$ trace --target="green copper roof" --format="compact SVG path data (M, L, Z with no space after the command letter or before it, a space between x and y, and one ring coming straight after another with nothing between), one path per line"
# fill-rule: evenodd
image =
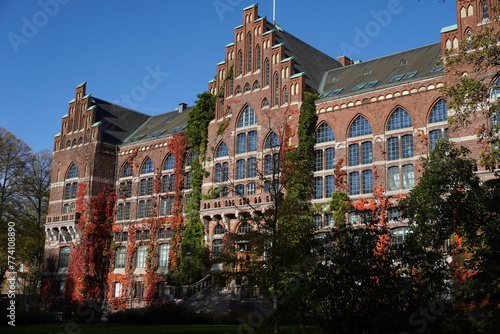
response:
M443 33L455 30L457 29L457 24L453 24L455 25L446 26L448 27L443 27L440 32L441 33Z

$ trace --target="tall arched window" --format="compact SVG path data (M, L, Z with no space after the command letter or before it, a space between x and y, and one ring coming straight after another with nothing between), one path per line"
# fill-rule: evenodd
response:
M260 70L261 66L261 50L260 45L257 45L256 48L256 69L259 70Z
M388 121L387 127L387 131L395 130L405 128L412 127L412 122L411 118L407 112L403 109L401 108L397 108L391 115Z
M278 73L275 73L274 76L274 104L275 106L279 105L279 94L280 90L279 83L279 77Z
M252 34L249 32L247 35L247 73L251 72L252 70L252 48L253 50L252 41Z
M489 19L488 6L488 4L486 0L483 0L481 3L482 16L482 20L486 20Z
M348 132L348 144L347 151L348 165L352 171L348 173L349 194L352 195L367 194L372 192L373 186L373 173L371 165L373 161L373 145L372 140L350 142L351 139L358 137L372 135L372 129L367 119L363 115L358 115L351 125Z
M317 143L322 143L331 141L335 141L335 137L333 132L331 128L328 124L323 122L317 129L315 133L316 144Z
M145 174L154 172L154 164L151 158L148 157L144 162L141 170L141 174Z
M264 86L269 86L270 82L270 63L268 58L266 58L265 61L264 68L265 66L264 73Z
M443 137L448 138L448 124L447 122L448 118L447 105L447 101L443 99L439 99L433 106L429 115L428 126L428 131L429 149L433 150L437 141Z
M256 116L254 111L251 107L247 105L243 111L240 116L237 124L237 128L239 128L253 125L257 124L257 121Z
M371 135L372 131L371 127L369 123L365 117L361 115L359 115L354 121L349 129L348 136L350 138L367 135Z
M239 50L238 53L238 62L237 67L238 65L238 70L237 75L239 75L243 74L243 55L241 50Z

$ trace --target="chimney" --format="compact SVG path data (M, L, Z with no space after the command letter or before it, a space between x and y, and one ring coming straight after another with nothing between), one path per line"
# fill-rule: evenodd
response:
M342 56L340 56L336 59L345 67L351 65L354 63L352 59L344 55Z
M186 109L187 105L186 103L179 103L178 108L178 112L181 113Z

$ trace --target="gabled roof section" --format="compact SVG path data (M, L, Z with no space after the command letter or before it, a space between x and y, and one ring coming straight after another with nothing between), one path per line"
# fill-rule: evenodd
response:
M170 112L150 117L143 122L136 130L128 136L124 142L125 145L142 141L153 140L157 138L170 136L175 133L184 130L187 126L187 118L189 113L194 107L187 107L180 112L178 109Z
M95 117L95 123L102 122L100 127L102 136L101 135L102 141L110 144L119 145L134 131L151 116L120 106L111 103L101 99L93 97L96 106Z
M444 72L442 66L436 66L441 56L441 48L440 43L433 44L364 62L360 62L352 65L340 68L334 68L328 71L324 72L319 91L321 98L330 99L340 98L351 95L361 94L371 91L392 86L395 86L428 78L440 76L444 76Z
M287 58L294 57L295 68L293 74L304 72L306 77L306 84L311 91L318 92L322 75L326 70L342 67L341 63L291 34L283 30L280 26L268 22L267 30L274 30L276 38L275 41L275 45L282 43L284 44L285 52L283 59Z

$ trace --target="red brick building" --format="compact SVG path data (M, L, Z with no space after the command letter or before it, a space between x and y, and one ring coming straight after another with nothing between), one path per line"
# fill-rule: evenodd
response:
M225 59L216 65L215 79L209 82L208 91L217 96L216 115L210 123L206 164L207 176L203 181L203 194L208 195L216 190L217 195L202 201L199 213L205 226L205 240L212 252L217 253L222 248L222 236L226 231L239 232L252 227L240 221L240 216L249 212L249 206L264 210L270 201L266 186L258 176L268 173L273 160L273 148L278 145L296 145L298 120L304 92L309 91L320 95L316 102L318 118L316 134L313 204L326 204L335 188L333 171L337 162L343 159L349 195L355 198L370 197L374 187L380 186L387 195L406 193L414 187L421 173L420 158L427 155L439 138L447 137L478 152L477 138L471 127L458 130L449 129L448 118L452 113L441 90L449 80L440 61L447 51L453 54L462 40L491 24L493 1L457 1L457 24L442 29L440 42L365 62L354 62L345 56L335 60L258 15L258 5L243 9L243 23L234 29L234 41L225 46ZM139 306L144 296L145 261L151 261L155 271L162 277L157 288L157 297L163 297L172 254L170 224L167 218L154 236L142 222L153 214L159 217L171 217L174 196L190 191L189 162L184 165L185 176L182 193L175 194L175 156L171 138L185 129L191 108L181 103L176 111L156 116L150 116L112 104L87 94L85 83L77 86L75 98L69 102L68 114L62 117L61 132L54 137L54 159L49 211L46 224L46 279L53 280L52 294L63 293L72 244L78 242L80 237L75 224L79 216L75 210L78 185L85 181L88 187L87 198L97 194L107 186L113 187L118 195L115 219L115 254L113 275L132 275L133 285L126 287L119 281L107 283L110 299L127 297ZM311 217L317 227L327 229L334 225L333 217L325 212ZM395 233L405 233L397 211L388 213ZM353 212L348 218L353 224L360 220L360 216ZM133 252L128 251L132 229L135 241ZM146 253L152 249L156 254L151 257ZM489 122L477 118L478 123Z

